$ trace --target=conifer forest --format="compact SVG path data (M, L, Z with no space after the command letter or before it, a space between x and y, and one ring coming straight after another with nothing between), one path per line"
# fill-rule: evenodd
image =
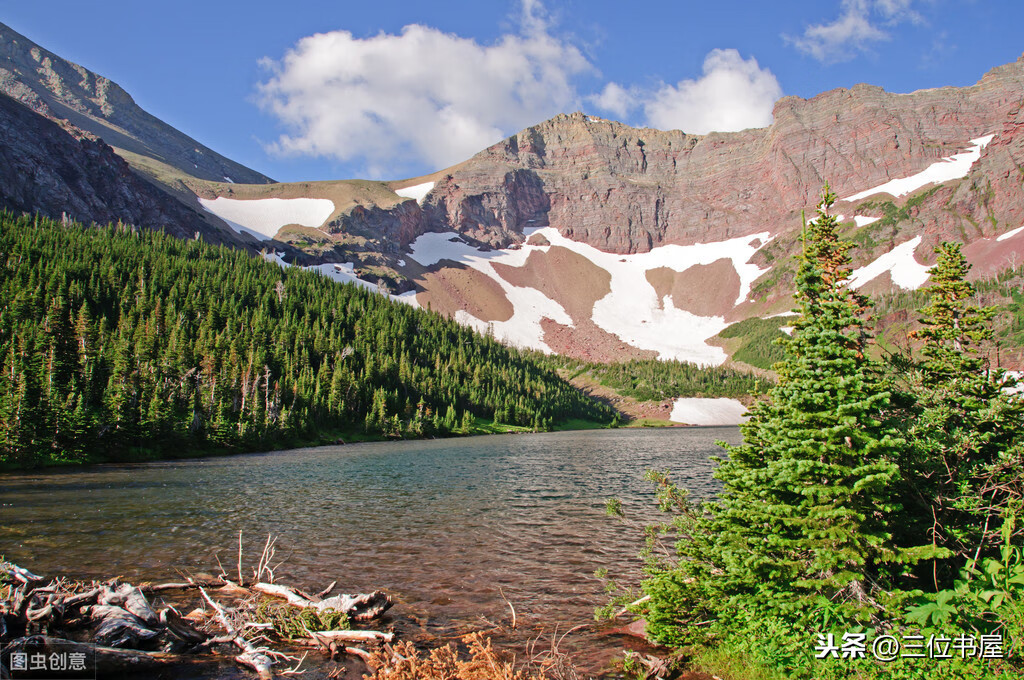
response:
M325 431L336 436L426 436L475 432L477 419L541 430L568 418L610 422L611 410L581 395L530 353L511 349L434 314L391 302L383 296L349 285L339 285L314 273L280 266L243 252L123 226L92 228L6 214L0 217L0 255L5 273L0 281L0 454L5 465L27 466L105 460L137 460L199 450L252 450L305 441L323 441Z

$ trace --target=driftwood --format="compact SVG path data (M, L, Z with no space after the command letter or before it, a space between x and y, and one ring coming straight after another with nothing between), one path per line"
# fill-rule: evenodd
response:
M147 584L141 585L137 588L144 594L176 590L183 591L203 587L207 588L220 587L227 585L227 581L221 578L210 578L208 579L193 579L183 582L174 582L158 584Z
M393 642L394 634L376 631L352 630L335 630L333 631L309 631L315 640L336 641L354 643L380 642L387 643Z
M94 605L84 609L82 613L94 621L93 639L100 645L121 648L138 648L159 635L160 631L147 626L146 622L129 611L120 607L108 605Z
M314 596L292 587L261 581L247 588L228 579L225 573L217 578L188 578L184 581L136 586L116 581L84 583L58 579L48 580L16 565L0 561L0 582L9 586L6 599L0 599L0 645L11 651L40 651L59 648L65 652L83 652L96 663L98 674L113 677L149 671L161 665L186 663L197 654L215 652L217 645L230 644L241 651L233 659L254 671L261 680L273 679L275 662L287 659L301 664L303 660L256 644L256 639L271 644L275 634L273 624L252 620L257 614L256 600L259 595L281 598L294 607L343 612L353 621L366 621L377 617L393 605L389 596L383 592L325 597L335 588L336 582ZM332 655L343 653L357 656L369 663L372 655L352 645L390 643L395 638L391 632L350 630L308 631L308 640L286 641L289 645L322 647ZM155 607L146 596L174 591L183 592L196 590L213 615L198 608L185 617L171 605ZM268 563L273 555L273 542L269 540L255 574L272 580L273 573ZM79 638L86 634L88 642L66 640L68 632ZM222 602L234 600L238 604L228 607ZM298 665L281 673L297 671Z
M276 584L256 583L251 587L254 591L284 599L291 605L302 608L314 608L319 611L332 610L341 611L354 621L368 621L380 616L393 605L389 595L381 591L375 591L369 594L349 595L345 594L323 599L305 594L293 588Z
M267 654L256 648L237 631L228 618L224 609L206 593L205 589L199 588L200 592L204 598L215 610L219 621L232 640L244 653L235 657L236 661L255 670L261 680L273 680L273 674L271 667L274 662Z

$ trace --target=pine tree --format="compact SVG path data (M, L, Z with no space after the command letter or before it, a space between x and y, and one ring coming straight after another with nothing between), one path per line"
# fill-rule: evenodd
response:
M896 547L891 538L897 510L896 485L900 472L895 462L903 442L882 416L891 396L882 387L877 365L866 356L867 339L861 314L866 300L848 287L851 245L837 237L837 219L829 213L836 196L825 186L816 219L805 225L803 251L797 276L797 301L801 311L783 361L775 366L779 382L751 412L751 418L742 428L744 444L726 447L729 455L714 474L724 484L718 500L707 507L708 516L692 515L678 547L682 560L665 568L655 568L645 588L652 597L647 615L649 633L657 640L679 644L687 639L685 606L715 621L722 631L755 619L777 618L806 625L823 602L846 620L864 620L873 612L875 591L903 571L902 562L918 558L914 552Z
M923 328L914 334L923 341L920 361L911 363L913 369L903 374L913 406L907 414L908 464L916 470L903 496L915 503L907 514L906 532L927 534L935 546L947 551L945 560L934 563L930 578L937 588L958 574L960 567L999 534L998 509L1020 496L1021 441L1024 437L1024 404L1004 388L1014 386L1002 370L992 369L982 351L985 343L991 341L994 310L973 304L974 287L966 278L970 268L957 243L944 243L937 247L938 260L930 272L930 304L920 310Z

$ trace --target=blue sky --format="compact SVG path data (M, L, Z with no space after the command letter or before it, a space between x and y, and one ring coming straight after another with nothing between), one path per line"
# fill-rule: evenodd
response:
M866 82L896 92L948 85L973 85L989 68L1018 59L1023 50L1024 2L1013 0L778 0L774 2L603 0L398 1L182 1L167 3L0 0L0 20L48 49L118 82L147 110L219 152L282 181L360 177L399 178L427 173L458 161L509 134L561 112L583 111L637 125L705 132L769 124L772 104L781 95L813 96L825 90Z

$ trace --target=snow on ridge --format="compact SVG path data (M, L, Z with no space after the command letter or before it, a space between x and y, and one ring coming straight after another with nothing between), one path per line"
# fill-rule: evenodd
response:
M747 409L742 403L734 399L724 398L679 398L674 401L674 405L669 419L674 422L695 425L735 425L745 422L750 418L746 415Z
M854 271L849 280L848 285L855 289L865 285L888 270L894 284L904 289L915 290L925 283L929 276L928 271L931 267L918 263L913 254L923 238L919 235L895 247L869 264Z
M536 349L550 354L552 350L543 340L542 318L549 318L558 323L572 327L572 319L562 306L536 289L514 286L501 277L492 266L493 262L521 268L532 250L546 250L547 246L525 246L515 250L510 249L482 251L468 244L454 232L437 233L433 232L421 235L411 244L409 258L425 266L431 266L443 260L449 260L475 269L497 282L514 308L512 317L505 321L484 322L462 309L455 313L456 321L485 333L491 331L497 339L513 346Z
M414 199L421 204L426 195L434 188L435 182L431 181L399 189L393 190L399 197Z
M876 217L870 217L858 215L853 217L855 223L858 228L871 224L880 220L882 218Z
M283 269L289 268L292 265L284 260L284 253L276 251L272 253L264 252L262 255L263 259L269 262L276 263Z
M293 224L315 228L321 226L336 209L332 199L301 198L287 199L274 198L241 200L220 196L213 200L202 198L197 199L203 209L215 215L227 223L237 232L250 234L260 240L271 240L284 225Z
M847 197L844 201L856 201L878 193L888 193L895 197L901 197L932 183L937 184L964 177L968 174L972 165L980 158L981 150L989 144L995 135L991 134L971 140L972 147L962 152L938 161L919 173L905 178L895 179L878 186Z
M509 321L486 324L464 312L456 315L457 320L479 329L493 328L495 336L517 344L549 351L542 339L540 320L546 316L559 323L572 327L571 320L560 305L535 290L513 286L497 275L490 263L497 262L520 268L533 250L545 251L552 246L566 247L611 274L610 293L595 304L591 318L597 326L635 347L657 351L661 359L676 359L709 365L721 365L728 357L721 348L708 345L706 341L726 327L724 317L702 317L675 307L670 296L659 299L646 277L648 270L665 266L680 273L696 265L707 265L722 259L730 259L741 283L736 305L745 300L755 279L766 271L749 262L752 257L771 237L769 231L719 242L685 246L671 245L661 246L646 253L627 255L605 252L587 244L566 238L553 227L542 227L530 231L544 236L549 245L540 246L525 244L515 250L481 251L466 243L453 232L424 234L410 245L410 258L427 267L446 259L474 268L499 282L514 307L514 316Z
M740 292L734 304L742 303L749 293L753 281L765 272L750 261L759 248L771 239L769 231L719 242L681 246L672 244L658 247L644 253L625 255L605 252L586 244L567 239L554 228L540 231L552 245L565 246L581 255L611 274L611 292L594 304L592 319L597 326L635 347L657 351L660 359L676 359L706 365L721 365L727 358L725 350L705 342L728 325L722 316L703 317L675 307L670 296L659 299L645 276L648 270L664 266L681 273L694 265L707 265L722 259L730 259L740 279Z
M1005 233L996 238L996 241L999 242L1007 240L1011 238L1024 231L1024 225L1011 231Z
M377 284L359 278L355 275L353 263L342 262L344 263L327 263L308 266L302 269L316 272L338 283L351 283L376 293L385 294ZM415 292L396 295L386 294L391 300L408 304L415 307L419 306L415 299Z

